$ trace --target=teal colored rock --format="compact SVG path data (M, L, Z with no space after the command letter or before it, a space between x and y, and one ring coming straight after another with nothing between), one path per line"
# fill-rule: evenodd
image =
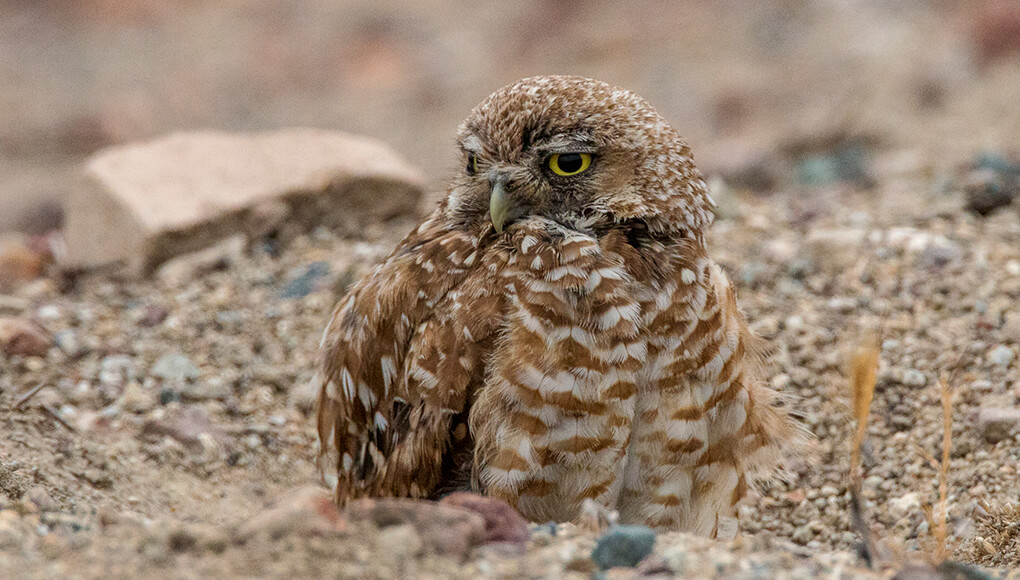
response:
M615 567L634 567L652 551L656 539L655 532L648 527L635 525L618 525L610 528L603 536L599 538L592 553L592 561L603 570Z

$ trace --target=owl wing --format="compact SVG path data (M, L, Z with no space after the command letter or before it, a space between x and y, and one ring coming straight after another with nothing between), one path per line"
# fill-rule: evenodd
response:
M324 333L321 349L321 382L317 420L320 443L319 468L327 482L335 475L337 502L366 495L424 497L432 495L443 477L445 456L451 451L451 432L463 444L467 428L459 429L455 421L466 423L467 408L474 386L482 383L486 350L500 321L501 294L497 283L499 265L480 256L478 236L447 225L440 208L403 242L373 273L360 281L338 305Z

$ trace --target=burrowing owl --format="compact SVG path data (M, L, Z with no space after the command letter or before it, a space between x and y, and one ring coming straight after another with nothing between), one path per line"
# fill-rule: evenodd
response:
M682 138L649 104L634 94L591 79L552 76L525 79L496 92L477 106L459 128L458 141L463 167L450 181L447 198L367 277L339 303L323 336L318 421L323 474L335 483L338 502L361 496L432 497L464 487L507 500L532 521L573 520L586 498L618 511L620 521L713 535L751 484L774 469L782 446L798 438L798 428L758 378L763 348L748 330L727 277L707 256L704 231L712 221L712 200Z

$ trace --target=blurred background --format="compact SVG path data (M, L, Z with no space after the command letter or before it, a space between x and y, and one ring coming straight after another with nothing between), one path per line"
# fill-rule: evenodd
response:
M59 1L3 0L0 12L0 230L44 231L60 226L60 201L77 185L82 161L101 147L187 129L260 130L293 126L333 128L382 138L423 170L436 190L454 161L452 142L457 125L471 107L495 89L525 75L556 73L592 76L631 89L646 97L689 139L701 168L758 189L777 187L771 156L786 156L800 185L836 179L855 178L854 160L873 151L897 152L889 161L936 172L971 160L977 151L1014 152L1020 144L1020 2L996 0L705 1L629 1L531 0L483 3L460 0L425 0L421 2L329 0L65 0ZM796 166L805 151L836 147L837 164Z

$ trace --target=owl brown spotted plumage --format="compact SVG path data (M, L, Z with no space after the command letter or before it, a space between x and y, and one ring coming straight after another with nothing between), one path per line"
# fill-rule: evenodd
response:
M753 482L772 473L783 447L801 439L800 430L759 377L763 349L739 313L731 283L706 253L705 230L712 222L712 199L683 139L639 96L597 81L574 77L534 77L498 90L473 110L457 134L464 167L450 182L447 199L370 275L359 282L337 306L322 341L318 424L322 473L336 485L337 501L364 496L434 497L455 489L470 489L506 500L535 521L576 519L586 498L619 512L620 521L714 536Z

